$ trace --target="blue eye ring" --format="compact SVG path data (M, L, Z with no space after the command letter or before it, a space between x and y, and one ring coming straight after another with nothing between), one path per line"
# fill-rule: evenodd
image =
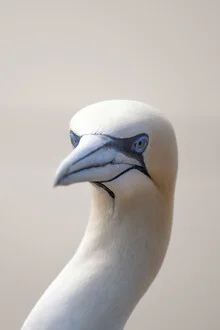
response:
M72 144L74 148L77 147L78 143L79 145L80 137L74 133L72 132L74 131L70 131L69 135L70 135L71 144Z
M149 139L148 135L142 135L135 139L135 140L132 145L132 151L133 151L139 154L143 153L146 149L148 145L149 141Z

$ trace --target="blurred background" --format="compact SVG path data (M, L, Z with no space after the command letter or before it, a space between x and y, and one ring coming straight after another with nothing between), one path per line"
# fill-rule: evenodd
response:
M88 184L78 184L65 189L52 189L53 175L59 163L71 150L68 132L70 119L75 112L86 105L104 99L133 99L145 102L163 111L175 127L179 148L179 170L176 194L173 232L167 256L160 273L152 286L129 319L126 329L177 330L216 330L220 328L219 298L220 294L220 204L219 200L220 168L220 63L220 2L216 0L166 0L56 1L0 0L0 146L1 150L0 165L0 262L1 266L0 289L0 328L6 330L19 329L27 315L41 294L72 256L82 237L89 213L91 192Z

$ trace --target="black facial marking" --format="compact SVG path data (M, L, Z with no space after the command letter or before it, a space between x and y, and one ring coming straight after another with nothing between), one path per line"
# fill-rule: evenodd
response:
M147 148L149 140L149 136L143 133L129 138L117 138L109 135L103 134L99 134L107 137L111 139L111 140L99 148L86 155L77 161L78 162L99 150L99 149L111 147L132 158L136 159L142 165L131 165L131 167L125 170L113 178L105 181L99 182L92 182L95 184L105 190L109 194L111 198L115 198L114 192L106 186L105 187L104 183L110 182L118 178L129 171L134 169L138 170L144 174L151 179L151 177L146 167L143 156L143 152ZM141 138L144 137L146 146L142 152L137 152L134 147L134 144ZM76 138L77 141L75 147L77 147L81 137L70 131L70 135L73 146ZM97 167L109 164L101 164L96 166ZM68 176L74 173L68 173L67 176ZM72 140L74 136L74 140Z
M151 179L150 175L148 171L144 162L143 153L136 152L132 147L135 141L139 138L145 136L148 140L149 142L149 136L146 134L139 134L135 136L128 138L116 138L108 135L104 135L112 139L111 140L111 141L107 143L104 147L110 147L114 148L124 154L139 161L141 165L140 166L136 165L132 166L130 169L126 170L127 173L127 171L131 169L136 169L140 171L146 175ZM126 172L123 172L122 172L118 177ZM111 181L114 179L110 180Z
M81 137L76 134L75 134L71 129L69 133L70 137L71 143L75 149L75 146L76 148L79 143Z

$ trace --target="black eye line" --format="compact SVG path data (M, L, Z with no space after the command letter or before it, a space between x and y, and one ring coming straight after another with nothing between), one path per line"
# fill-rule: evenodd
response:
M135 154L139 155L143 153L145 151L141 152L137 152L134 150L132 150L132 146L135 141L140 137L147 137L149 143L149 135L145 133L140 134L127 138L119 138L106 134L102 134L94 133L92 134L83 134L86 135L98 135L107 137L111 139L112 141L108 142L105 146L112 146L117 147L118 150L123 152L127 154L131 154L132 152L133 156ZM83 135L82 136L78 136L75 134L80 139ZM117 144L112 142L117 142ZM146 149L148 145L148 144L147 144ZM74 134L73 131L72 133Z
M143 133L127 138L117 138L110 135L104 134L100 134L95 133L90 135L98 135L105 136L111 139L112 140L108 142L103 146L106 147L112 147L130 157L134 158L140 162L145 172L149 178L151 178L144 163L143 154L144 151L140 153L133 150L132 151L132 146L135 140L136 140L140 137L144 137L143 136L147 137L149 144L149 135L145 133ZM79 135L75 134L71 129L70 131L80 140L83 135ZM92 153L97 151L98 150L94 150ZM88 135L90 134L86 134L84 135ZM146 149L148 146L147 144ZM84 156L87 157L88 155Z

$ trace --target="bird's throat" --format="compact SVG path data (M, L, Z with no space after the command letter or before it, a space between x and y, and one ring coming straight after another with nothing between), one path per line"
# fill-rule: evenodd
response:
M84 308L85 315L91 312L91 318L95 324L90 329L104 330L122 329L137 303L144 294L155 277L161 265L164 258L169 240L171 223L171 215L161 211L161 205L157 215L155 212L156 206L149 202L149 205L144 199L144 206L139 204L143 201L138 200L136 205L128 203L119 203L116 196L114 200L105 192L101 189L94 191L92 204L91 215L84 237L76 254L70 263L80 275L81 281L80 291L83 298L82 306L77 308ZM94 321L94 315L96 310L100 311ZM158 225L158 221L166 222L163 225Z

